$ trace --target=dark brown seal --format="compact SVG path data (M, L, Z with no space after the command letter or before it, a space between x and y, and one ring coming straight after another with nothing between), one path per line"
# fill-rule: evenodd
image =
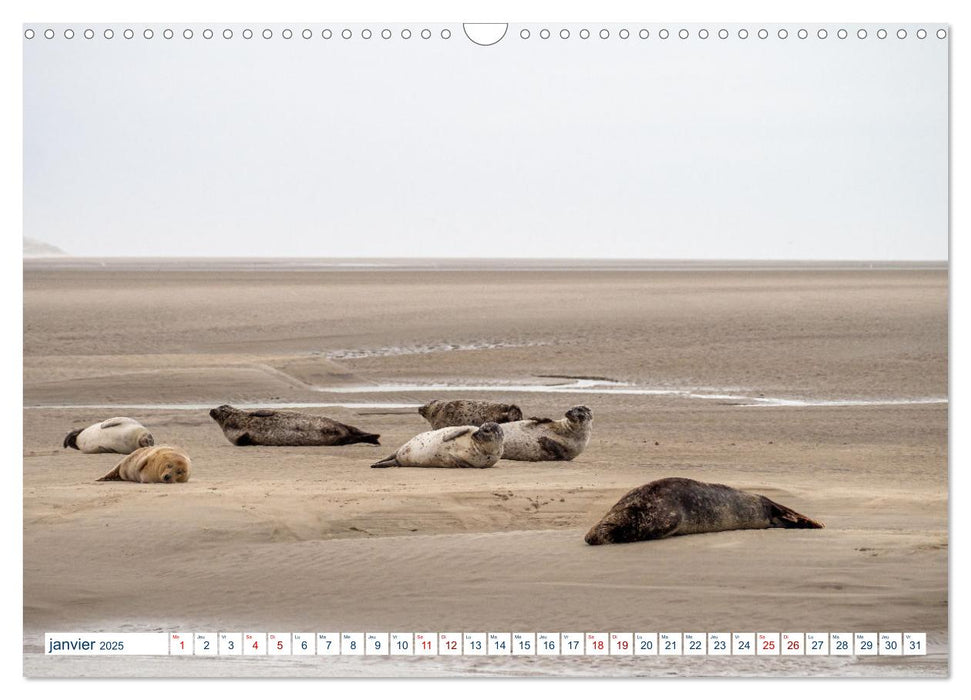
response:
M419 414L428 421L433 429L455 426L481 426L487 422L504 423L521 420L523 415L519 407L513 404L497 403L484 401L460 399L451 401L433 400L419 408Z
M808 518L763 496L745 492L720 484L705 483L685 478L665 478L646 484L627 493L585 536L585 541L592 545L629 542L665 538L670 536L743 529L790 528L823 528L823 524Z
M210 411L209 415L218 423L229 441L238 446L260 445L265 446L335 446L359 443L379 444L379 434L371 434L322 416L303 414L297 412L270 410L243 411L228 405L223 405Z

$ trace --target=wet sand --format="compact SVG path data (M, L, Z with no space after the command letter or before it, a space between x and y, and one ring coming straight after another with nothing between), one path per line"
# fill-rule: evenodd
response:
M930 268L770 269L380 269L188 269L176 263L66 266L31 262L24 271L24 566L25 672L29 675L244 675L238 660L151 660L133 667L113 659L50 659L38 654L44 631L497 631L926 631L932 654L925 658L662 660L408 660L260 661L263 675L944 675L947 671L947 271ZM515 400L527 415L558 416L580 402L594 412L594 436L586 452L571 463L500 463L489 470L368 469L426 426L413 407L437 396ZM626 490L668 475L715 481L763 494L828 525L821 531L736 531L609 547L585 546L582 535ZM115 415L131 415L151 428L159 441L183 446L194 459L192 480L173 487L95 482L119 460L115 455L84 455L59 447L67 431ZM296 404L382 435L381 447L241 448L230 446L205 409L220 404Z

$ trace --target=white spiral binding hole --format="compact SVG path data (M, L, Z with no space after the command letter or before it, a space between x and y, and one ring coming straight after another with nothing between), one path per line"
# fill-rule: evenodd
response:
M555 34L561 40L577 39L586 40L595 34L602 40L614 39L625 40L631 37L631 29L621 28L614 33L608 28L590 29L585 27L574 33L565 27L555 31L544 27L537 32L538 38L546 40ZM886 40L892 32L900 41L912 38L924 41L930 33L923 27L911 32L902 27L895 30L880 28L873 33L878 40ZM59 36L54 28L35 29L27 27L22 34L27 41L42 36L49 41ZM78 32L87 40L95 39L99 34L89 27L82 29L65 28L60 35L65 41L74 39ZM359 30L358 36L366 41L378 34L384 41L396 38L395 32L386 27L378 31L367 28ZM354 30L345 27L338 30L324 27L319 37L327 41L337 35L348 41L355 37ZM152 41L157 31L146 27L139 36L132 27L121 29L121 35L127 40L138 38ZM733 36L726 27L711 31L707 28L697 29L696 38L706 40L714 33L719 39L726 40ZM257 31L267 41L277 36L285 40L291 39L296 34L292 28L283 28L277 35L270 27ZM237 38L236 32L228 27L218 32L225 41ZM304 28L297 31L305 41L314 39L314 29ZM831 33L825 27L815 30L815 39L826 40ZM793 30L799 39L804 40L810 38L810 31L804 27ZM432 39L432 29L423 28L414 32L424 40ZM533 31L524 27L517 33L523 41L534 37ZM645 27L635 30L641 40L651 39L651 31ZM656 39L667 40L672 32L667 28L660 28L656 34ZM747 40L751 34L748 28L739 28L735 35L740 40ZM168 40L175 38L176 31L167 27L161 30L161 36ZM237 36L246 40L253 39L254 29L245 28ZM396 36L402 40L412 39L412 29L404 28ZM762 41L770 37L770 31L760 27L754 34ZM691 32L687 28L675 30L681 40L691 39ZM106 40L113 40L116 31L106 27L100 35ZM862 26L855 31L857 39L864 40L871 36ZM780 28L775 32L779 40L786 40L791 32L785 28ZM850 31L845 28L838 28L834 35L842 40L848 38ZM204 28L200 35L207 40L212 39L216 33L212 28ZM939 40L947 39L948 31L941 27L933 33ZM181 31L182 39L191 40L195 35L192 29L186 28ZM451 39L451 29L443 28L437 34L443 40Z

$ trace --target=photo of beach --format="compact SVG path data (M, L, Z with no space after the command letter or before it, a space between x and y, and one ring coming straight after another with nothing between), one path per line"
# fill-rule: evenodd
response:
M419 631L872 630L927 631L927 657L523 659L518 658L265 660L159 658L134 667L124 659L82 659L93 673L400 675L509 674L941 675L947 670L947 270L939 266L682 265L506 264L386 263L378 269L254 262L106 261L25 260L25 668L29 675L73 674L79 659L43 658L39 650L44 631L301 630ZM490 469L369 469L369 465L428 427L416 409L435 397L513 401L527 413L558 418L573 404L591 407L594 431L587 449L572 462L499 462ZM742 530L602 547L585 545L583 535L624 493L649 481L674 476L724 484L767 496L825 523L824 530ZM96 482L120 457L62 449L66 432L115 415L132 416L192 456L192 479L170 486ZM207 413L223 402L242 407L284 406L380 432L381 446L235 447Z

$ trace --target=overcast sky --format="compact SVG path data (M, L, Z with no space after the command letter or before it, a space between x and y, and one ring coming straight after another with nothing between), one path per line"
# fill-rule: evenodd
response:
M619 25L590 27L590 39L577 38L581 25L570 25L571 39L538 37L543 25L513 25L497 46L477 47L453 24L451 39L440 39L441 26L408 25L413 37L401 39L402 25L373 25L369 41L352 25L353 39L321 38L322 25L293 25L294 37L285 41L277 24L272 39L240 37L245 25L232 25L233 39L201 37L204 26L193 26L194 38L162 37L163 25L152 25L154 39L121 36L126 25L112 25L114 39L103 39L104 25L58 25L57 38L24 40L24 234L78 255L394 257L554 257L768 259L947 259L947 39L915 37L916 25L891 25L883 41L869 25L867 39L836 37L837 25L819 40L815 24L801 40L791 24L783 41L774 25L727 25L731 37L699 39L694 25L689 39L658 38L659 25L630 25L630 38L618 39ZM432 39L420 38L421 27L431 26ZM70 41L61 37L66 26L77 32ZM88 26L97 33L90 41L80 34ZM755 34L763 26L771 33L764 41Z

